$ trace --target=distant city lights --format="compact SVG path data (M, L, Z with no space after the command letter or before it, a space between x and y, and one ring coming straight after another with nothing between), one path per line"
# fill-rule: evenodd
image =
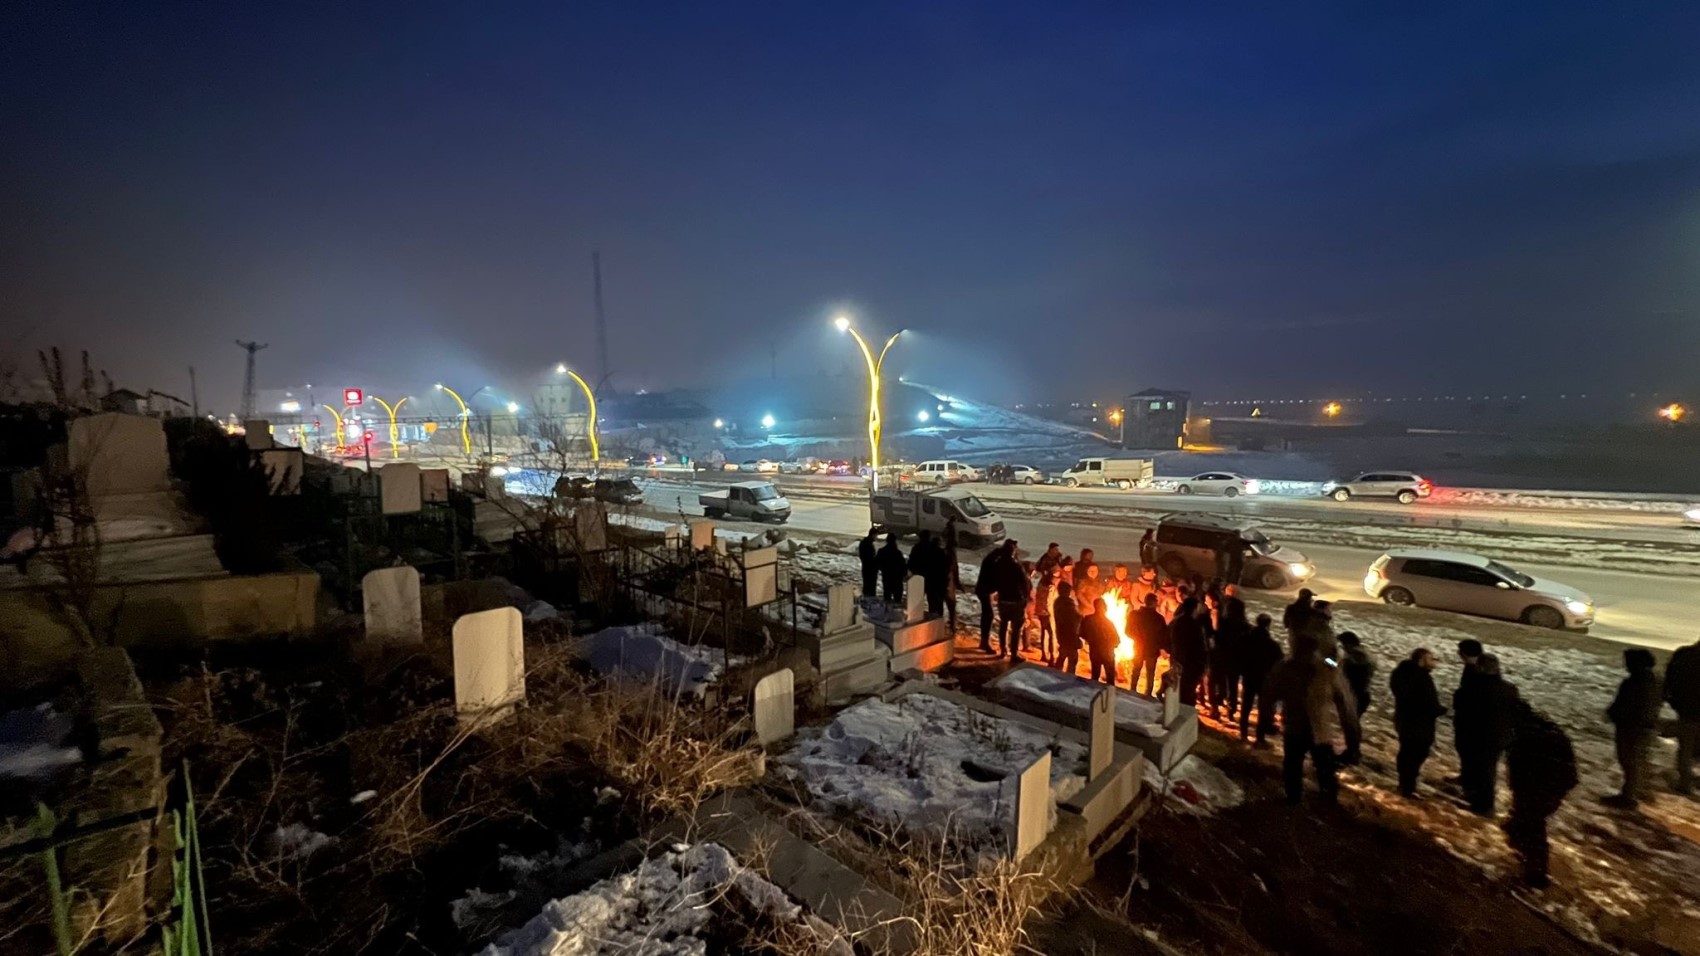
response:
M300 413L302 406L298 400L292 400L283 401L280 406L280 411L287 413Z

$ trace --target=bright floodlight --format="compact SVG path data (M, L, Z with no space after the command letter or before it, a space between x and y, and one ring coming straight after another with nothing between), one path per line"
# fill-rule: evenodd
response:
M437 383L433 385L435 390L441 390L445 387L441 383Z
M771 429L776 424L776 420L772 414L765 414L761 420L761 427Z
M566 374L567 368L564 363L558 363L555 368L556 374Z
M519 410L519 403L511 401L507 403L507 410L510 414L515 413Z
M917 420L923 423L928 421L930 417L929 413L925 410L922 410L917 413Z
M713 428L719 429L724 427L724 423L723 419L717 418L713 420Z
M840 315L834 321L835 326L839 331L843 332L848 330L850 326L850 321L848 317Z

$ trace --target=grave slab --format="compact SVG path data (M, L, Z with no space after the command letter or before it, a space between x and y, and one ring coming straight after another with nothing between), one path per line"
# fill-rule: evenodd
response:
M169 489L168 459L165 435L161 422L154 418L116 413L105 413L71 419L67 424L67 464L72 473L81 476L90 496L162 491Z
M752 718L757 741L764 746L790 738L795 730L794 673L788 667L767 675L757 682L752 693Z
M457 712L462 718L482 724L505 717L525 696L524 660L522 617L517 608L505 607L464 615L455 621L452 635L456 705Z
M416 645L422 643L422 617L419 573L414 567L403 566L373 570L362 578L362 589L366 639L382 645Z

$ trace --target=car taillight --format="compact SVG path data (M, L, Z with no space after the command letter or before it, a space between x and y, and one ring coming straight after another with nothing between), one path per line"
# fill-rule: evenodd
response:
M1421 491L1427 492L1432 490L1432 483L1426 480L1424 480L1419 482L1418 486Z

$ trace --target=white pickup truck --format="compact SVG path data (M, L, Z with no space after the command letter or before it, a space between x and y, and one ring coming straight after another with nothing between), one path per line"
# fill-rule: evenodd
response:
M971 547L998 543L1006 537L1003 521L970 491L958 485L923 491L904 489L874 492L870 498L870 518L872 526L901 535L929 531L941 536L954 519L959 544Z
M780 523L787 521L791 513L790 502L781 495L770 481L747 481L733 484L724 490L699 494L699 502L706 516L712 518L732 517Z

